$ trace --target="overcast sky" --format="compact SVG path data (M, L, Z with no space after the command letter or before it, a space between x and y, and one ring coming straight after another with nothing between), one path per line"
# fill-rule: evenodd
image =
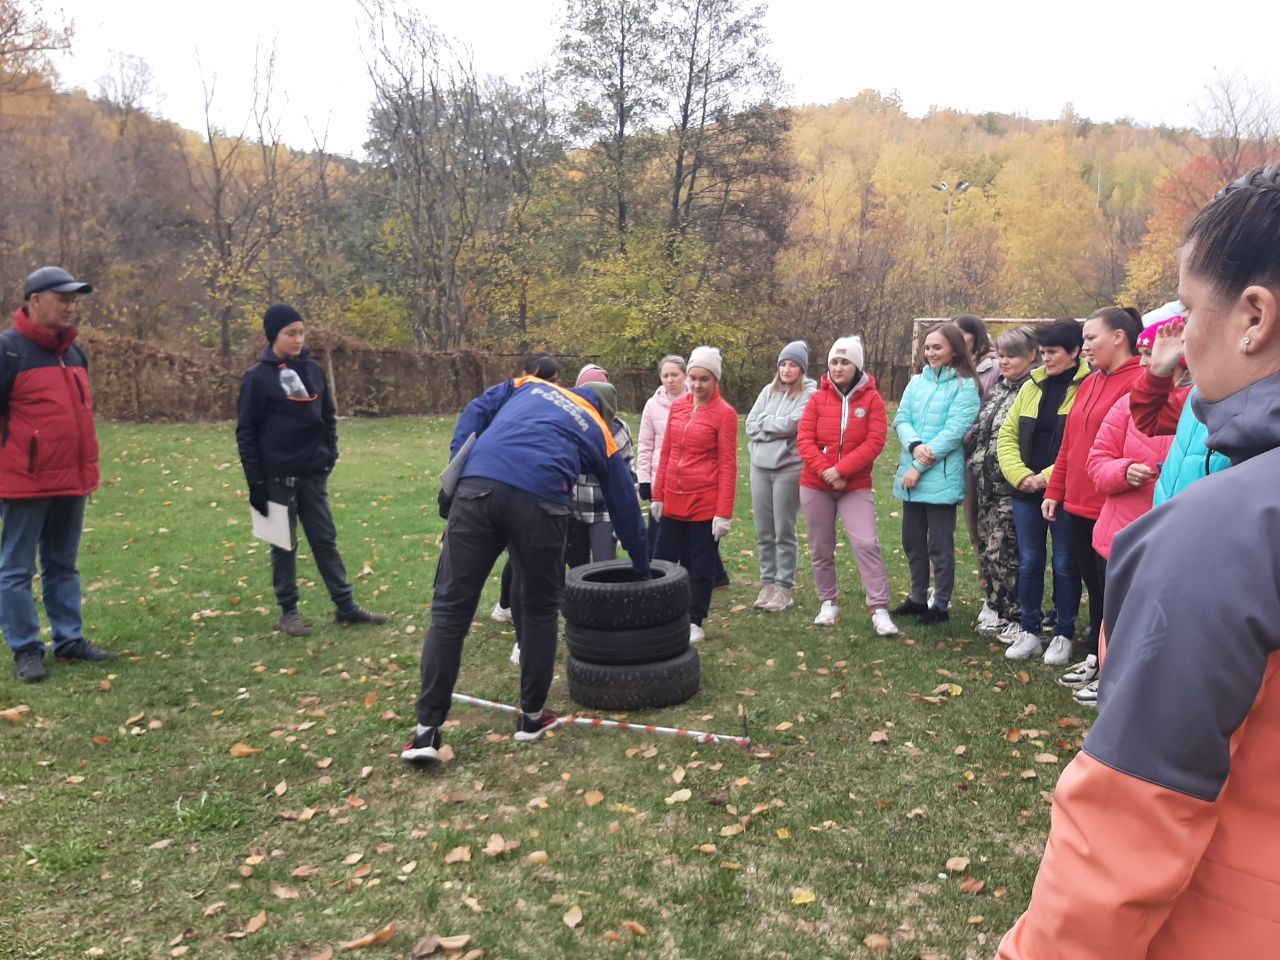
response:
M791 103L829 103L867 88L899 92L909 113L919 116L935 106L1053 118L1070 101L1079 116L1102 121L1128 116L1147 124L1192 125L1195 104L1217 67L1280 90L1280 57L1254 55L1239 30L1253 19L1237 4L1230 17L1176 0L1162 3L1086 0L1070 5L1003 1L969 5L956 2L772 0L767 20L775 57L791 88ZM240 130L251 102L255 50L277 50L276 86L286 105L285 139L302 148L326 133L330 150L360 155L370 91L355 0L227 0L211 5L188 5L166 0L61 0L61 9L77 26L72 52L57 61L64 83L94 92L115 51L142 57L151 67L158 94L149 106L156 112L194 129L202 129L202 77L215 84L214 118L224 129ZM469 45L481 71L515 77L552 59L562 0L415 0L437 27ZM46 0L45 10L56 11L60 0Z

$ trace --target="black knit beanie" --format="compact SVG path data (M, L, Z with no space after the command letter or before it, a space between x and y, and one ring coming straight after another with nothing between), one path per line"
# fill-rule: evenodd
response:
M290 324L303 321L301 314L291 306L282 303L273 305L266 310L263 316L263 328L268 342L273 343L280 331Z

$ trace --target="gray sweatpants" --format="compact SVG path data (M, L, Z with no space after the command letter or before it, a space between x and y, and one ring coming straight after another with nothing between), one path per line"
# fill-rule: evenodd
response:
M911 577L910 601L921 604L926 603L932 564L935 591L933 606L943 611L948 610L954 587L955 565L954 536L956 517L956 504L904 502L902 512L902 545L908 561Z
M797 563L797 519L800 507L799 481L801 468L774 470L764 469L752 465L750 476L754 521L757 534L760 572L762 584L773 584L788 589L793 588Z

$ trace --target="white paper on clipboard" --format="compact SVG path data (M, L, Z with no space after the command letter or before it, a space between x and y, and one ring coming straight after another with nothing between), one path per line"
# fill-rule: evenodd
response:
M268 501L268 512L265 517L255 509L250 508L252 523L252 532L254 536L282 549L292 550L294 546L290 530L288 506L272 501Z
M442 473L440 478L442 491L446 497L452 497L459 481L470 452L476 441L477 435L473 431L467 438L457 453L451 460Z

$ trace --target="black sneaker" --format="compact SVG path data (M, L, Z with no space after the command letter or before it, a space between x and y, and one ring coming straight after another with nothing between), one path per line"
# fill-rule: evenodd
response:
M370 612L359 606L355 606L348 610L336 610L334 619L336 623L345 625L378 624L383 624L387 622L387 616Z
M104 650L83 638L69 643L60 648L55 650L55 657L60 660L69 661L82 661L97 662L118 660L118 654Z
M559 723L559 717L551 711L544 709L541 714L536 720L522 712L517 716L516 729L514 739L519 742L531 742L540 739L546 731L551 729Z
M38 646L17 651L14 655L16 676L20 680L27 683L38 683L48 678L48 672L44 664L44 653L43 646Z
M916 602L910 599L906 600L890 611L892 616L904 616L908 615L921 616L927 612L930 608L925 604Z
M949 610L943 610L931 605L925 612L919 615L919 622L923 625L929 625L948 622L950 618L949 614Z
M439 751L442 745L442 738L438 727L427 727L423 733L416 733L415 727L415 736L402 750L400 757L403 761L418 766L427 766L439 762Z
M296 609L283 613L275 628L286 636L295 637L305 637L311 635L311 629L301 616Z

